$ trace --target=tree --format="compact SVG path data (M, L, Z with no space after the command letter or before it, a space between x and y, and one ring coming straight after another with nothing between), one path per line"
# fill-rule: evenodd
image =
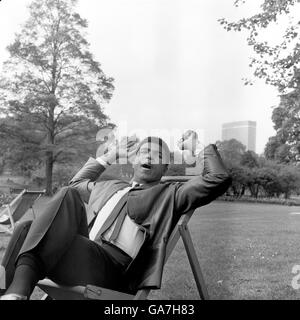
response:
M283 163L296 163L300 161L300 90L293 90L292 92L282 95L281 96L281 100L279 106L273 110L272 119L274 123L274 128L276 131L276 136L270 138L265 149L265 154L268 159L273 159Z
M34 123L23 123L23 126L17 127L18 123L10 118L3 118L0 122L0 146L2 153L2 162L4 167L9 168L16 174L21 174L25 176L30 176L32 171L37 167L39 167L42 163L41 158L36 156L39 151L39 146L34 140L36 127L35 127Z
M261 161L260 166L256 171L256 174L255 174L257 182L261 189L263 189L266 196L271 197L275 196L279 197L282 193L287 200L293 192L299 192L300 176L300 171L298 167L294 165L281 164L275 161L265 159L264 161Z
M298 88L300 72L299 68L300 58L300 45L298 37L300 29L299 16L300 5L298 0L262 0L260 11L252 16L246 18L242 18L235 22L229 21L223 18L219 20L226 30L243 31L247 32L247 43L253 49L254 55L251 59L250 65L254 70L254 76L265 80L266 83L275 86L281 93L291 88ZM265 31L272 32L276 32L278 42L276 43L267 38L268 33ZM235 0L233 5L238 6L252 1L240 0ZM286 27L279 29L278 24ZM252 82L246 79L247 84Z
M242 144L242 143L235 139L231 139L229 140L219 141L215 142L222 157L222 158L227 166L230 167L234 165L239 165L242 159L242 157L246 150L246 146Z
M246 174L245 172L246 178L246 183L252 197L253 197L257 198L259 194L260 188L261 187L259 177L259 168L253 167L255 168L246 168Z
M217 141L216 143L217 147L224 162L232 178L232 183L230 188L233 192L234 196L239 197L243 195L247 186L247 178L248 180L247 172L247 168L246 168L240 164L245 154L246 150L246 146L239 141L235 139L229 139L231 140Z
M300 155L300 110L299 106L300 102L300 44L299 40L300 28L300 21L299 16L300 8L300 4L299 0L262 0L259 12L252 16L240 19L234 22L230 22L223 18L219 20L226 30L243 31L247 32L247 41L249 46L252 47L254 55L251 59L250 65L254 70L254 76L258 78L264 79L266 83L276 87L278 89L280 97L280 105L273 110L273 117L274 127L277 132L276 137L271 137L266 147L265 154L269 159L274 159L286 163L299 161ZM237 6L244 3L251 1L237 0L233 3ZM274 43L274 38L270 39L267 36L273 31L277 36ZM252 84L252 80L246 79L245 84Z
M292 193L293 192L298 191L300 179L300 170L294 166L282 166L278 176L279 184L280 182L281 191L284 195L285 199L288 199Z
M270 197L277 196L278 198L281 192L281 191L279 183L278 172L278 168L277 170L273 167L266 166L258 169L256 175L256 180L259 187L260 187L264 190L265 196Z
M228 169L230 175L232 179L232 183L230 187L232 190L235 197L239 197L244 195L248 180L247 170L243 167L239 165L235 164Z
M75 12L76 0L34 0L29 7L30 17L16 37L14 42L8 47L10 58L4 65L4 74L10 75L2 78L0 84L1 96L4 106L0 111L8 117L6 123L0 126L0 130L4 135L12 137L20 144L32 147L31 159L43 159L45 167L46 185L47 193L51 194L53 165L57 162L66 162L71 161L78 157L78 152L84 153L90 146L90 142L95 140L97 130L108 122L108 118L103 112L103 104L110 100L113 90L113 79L105 75L99 63L95 61L89 49L89 44L85 38L86 20L81 18L79 14Z
M240 164L249 168L254 168L259 166L258 163L258 157L256 153L250 150L247 150L243 155L242 153L241 160Z

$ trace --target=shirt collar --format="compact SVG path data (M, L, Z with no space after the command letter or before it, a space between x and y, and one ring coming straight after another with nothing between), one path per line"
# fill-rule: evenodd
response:
M142 184L135 182L137 181L132 181L132 187L141 186L142 186Z

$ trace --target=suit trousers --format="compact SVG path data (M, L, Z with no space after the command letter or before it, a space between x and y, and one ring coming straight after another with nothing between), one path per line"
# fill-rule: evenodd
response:
M72 286L90 284L117 290L126 291L126 277L124 276L125 270L132 259L116 247L110 245L105 243L97 243L88 239L88 233L87 218L84 204L80 197L78 191L70 187L65 187L60 190L47 204L43 213L32 222L28 221L19 224L14 233L9 243L5 254L2 263L6 270L6 282L8 287L12 279L14 272L16 263L20 255L28 253L35 256L41 267L41 278L47 277L59 284Z

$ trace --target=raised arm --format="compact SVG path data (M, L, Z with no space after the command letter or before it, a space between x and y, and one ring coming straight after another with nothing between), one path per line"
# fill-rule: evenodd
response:
M107 166L108 166L123 158L128 158L135 150L136 141L132 139L126 137L119 144L114 142L114 143L107 147L107 151L103 154L95 159L91 157L73 178L72 178L68 185L78 190L84 202L88 203L91 192L95 185L96 181L105 170Z
M210 143L203 151L202 158L203 156L203 171L195 178L187 182L178 184L176 192L175 201L176 210L180 215L188 211L209 203L221 195L227 190L231 183L231 178L226 169L216 146Z
M105 171L107 164L104 160L100 157L96 159L90 157L88 160L75 176L70 180L69 185L74 188L80 193L81 197L84 202L88 203L89 197L92 190L95 184L95 182L104 171Z

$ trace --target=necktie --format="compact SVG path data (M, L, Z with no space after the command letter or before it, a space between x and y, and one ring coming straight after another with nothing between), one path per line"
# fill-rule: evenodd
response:
M126 216L127 212L126 207L123 207L120 213L117 218L116 224L112 233L110 237L109 241L115 241L117 239L120 232L121 228ZM133 184L133 187L137 187L140 185L138 184Z
M109 227L113 224L115 220L122 211L127 211L123 209L127 201L127 198L128 194L126 193L119 201L116 206L111 213L98 232L95 238L95 241L99 240L104 232L108 230Z

